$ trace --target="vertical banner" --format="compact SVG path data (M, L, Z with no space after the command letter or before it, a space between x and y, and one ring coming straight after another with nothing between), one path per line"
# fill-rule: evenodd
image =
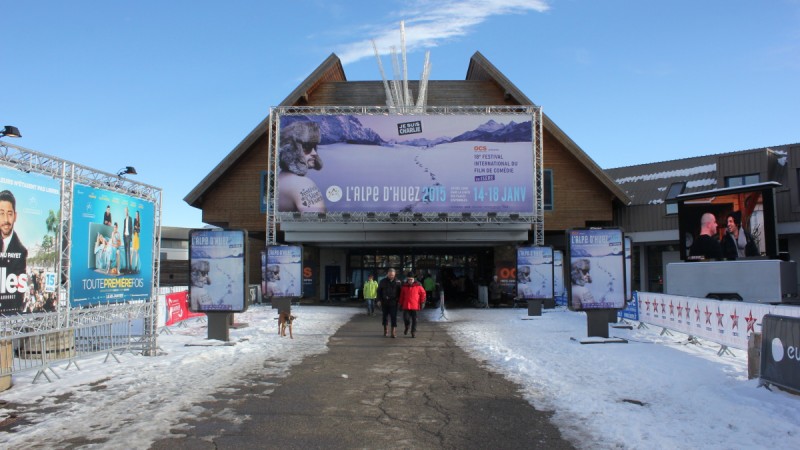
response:
M559 250L554 250L553 258L554 272L554 289L555 301L557 305L566 306L567 304L567 298L564 281L564 266L563 262L564 256L563 252Z
M78 184L74 188L73 200L70 284L70 302L72 306L79 307L111 302L147 301L151 298L153 285L153 238L155 219L153 203L131 196Z
M760 378L766 382L790 389L796 392L800 392L800 318L768 314L764 316L762 323L762 342L760 372Z
M554 292L554 278L553 247L520 247L517 251L517 294L519 298L528 299L552 299Z
M570 270L569 309L578 311L590 309L622 309L625 304L625 276L623 240L623 232L619 229L596 229L573 229L568 231L568 247Z
M632 298L632 252L633 244L631 238L626 236L624 239L625 267L625 300L629 302Z
M49 177L0 166L0 254L0 314L6 315L57 310L57 269L60 253L57 247L61 213L60 182Z
M246 299L249 295L247 275L247 255L246 250L247 234L245 230L194 229L190 231L189 249L190 281L189 295L190 299L190 310L197 312L243 312L248 308Z
M264 280L266 285L265 298L279 297L293 297L298 298L302 297L303 280L302 247L296 246L277 245L267 247L266 258L266 267Z

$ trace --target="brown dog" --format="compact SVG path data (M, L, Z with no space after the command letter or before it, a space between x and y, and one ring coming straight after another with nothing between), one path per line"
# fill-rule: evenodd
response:
M289 311L283 311L279 313L278 322L279 330L279 334L282 338L286 336L286 330L288 327L290 339L293 339L292 326L294 320L297 316L291 315Z

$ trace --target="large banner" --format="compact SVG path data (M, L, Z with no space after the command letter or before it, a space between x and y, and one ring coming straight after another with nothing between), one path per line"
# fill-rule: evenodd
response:
M457 213L468 212L533 213L535 197L532 120L531 114L487 114L481 115L394 115L386 116L330 115L283 116L280 121L278 192L277 206L279 212L440 212Z
M74 308L98 304L141 300L146 301L151 298L153 283L153 239L155 214L153 203L128 195L76 184L74 188L73 199L70 283L70 303Z
M303 275L302 247L296 246L279 245L267 247L266 258L262 267L263 278L265 287L265 298L270 299L274 297L302 297Z
M624 263L623 232L618 229L574 229L568 231L568 237L570 273L569 308L573 310L600 309L620 309L624 307L625 301L625 272Z
M519 247L517 251L517 297L525 299L550 299L554 298L554 280L553 247Z
M189 242L190 286L189 285L190 310L196 312L244 312L248 306L246 299L249 295L247 275L247 255L246 251L247 233L242 230L197 229L190 231Z
M763 319L763 333L761 350L760 375L762 380L800 393L800 319L796 317L791 317L775 315L766 315Z
M748 349L748 334L755 332L762 333L762 319L767 313L793 317L800 317L800 309L796 306L774 305L744 302L712 300L647 292L637 292L639 307L639 321L660 326L731 347L741 349Z
M165 298L166 308L166 316L165 325L169 326L193 317L200 317L206 315L202 313L195 313L188 310L188 291L183 291L174 293L166 294Z
M8 315L46 311L55 311L57 307L56 276L60 253L57 247L60 222L60 182L50 177L0 166L0 314Z

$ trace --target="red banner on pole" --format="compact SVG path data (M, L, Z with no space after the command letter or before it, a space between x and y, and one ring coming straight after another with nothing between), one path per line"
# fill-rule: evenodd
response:
M167 308L165 325L169 326L184 320L194 317L204 316L204 313L194 313L189 311L188 306L188 292L184 291L168 294L165 296L166 300L166 310Z

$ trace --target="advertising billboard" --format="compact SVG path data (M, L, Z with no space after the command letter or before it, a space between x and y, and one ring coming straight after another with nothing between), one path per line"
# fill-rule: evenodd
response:
M624 239L625 265L625 300L629 302L632 298L632 280L633 276L632 257L632 253L633 243L631 238L626 236Z
M568 231L568 245L570 278L569 299L568 305L571 310L604 309L622 309L625 305L625 266L622 230L616 229L593 229L573 229Z
M553 258L554 272L554 297L557 305L566 306L567 302L566 297L566 293L564 281L564 266L563 262L564 256L563 252L559 250L554 250Z
M190 285L189 289L190 311L203 312L244 312L248 305L246 299L249 295L247 275L247 255L246 250L247 234L244 230L196 229L190 231L189 242Z
M75 184L73 200L70 284L70 304L76 308L95 304L142 300L147 301L151 298L153 283L153 240L155 213L154 203L116 192Z
M57 272L60 255L57 247L61 213L60 182L50 177L0 166L0 314L7 315L55 310L57 306Z
M554 270L553 247L519 247L517 250L517 297L524 299L550 299L554 298Z
M281 117L278 147L279 172L277 176L276 204L279 212L341 212L438 213L489 212L533 214L535 197L532 116L528 114L487 114L481 115L290 115Z
M298 246L277 245L267 247L266 258L263 262L262 270L265 298L270 299L274 297L302 297L303 279L303 270L302 247Z

